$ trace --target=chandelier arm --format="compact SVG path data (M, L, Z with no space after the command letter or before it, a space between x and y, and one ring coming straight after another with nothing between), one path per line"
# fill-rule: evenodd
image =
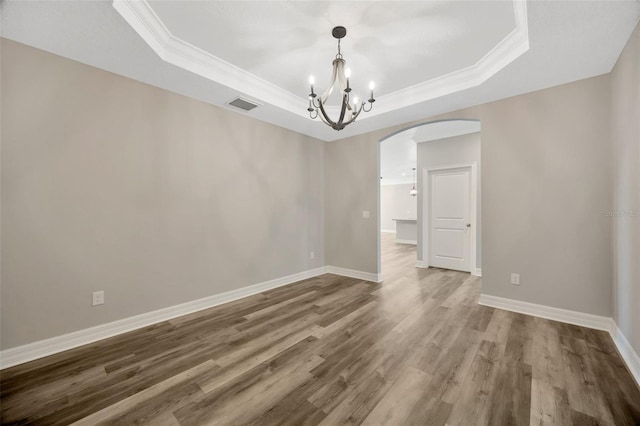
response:
M328 116L324 108L324 106L322 100L319 100L319 108L321 113L321 117L325 123L333 127L337 124L331 120Z
M357 112L354 112L354 113L350 119L347 122L343 123L345 126L355 121L358 116L359 116L363 109L363 105L365 104L361 104L360 107Z
M332 75L330 82L327 88L324 92L321 97L322 102L326 102L328 98L331 94L333 90L338 74L338 69L337 62L341 61L343 61L339 59L335 59L333 62L333 66Z
M334 61L334 69L336 69L336 72L338 77L338 81L341 92L343 92L344 93L347 88L345 72L344 66L346 62L342 59L337 59L335 60Z
M343 100L340 115L338 120L337 125L340 126L343 124L344 119L347 108L349 105L348 101L349 97L347 93L346 92L343 96Z
M321 114L319 116L322 122L329 126L333 128L335 125L336 124L328 121L327 121L325 117Z

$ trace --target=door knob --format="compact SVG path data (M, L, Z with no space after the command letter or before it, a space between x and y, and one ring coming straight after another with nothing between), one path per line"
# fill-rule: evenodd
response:
M469 224L466 224L466 227L469 227L467 228L471 227L471 224L467 223Z

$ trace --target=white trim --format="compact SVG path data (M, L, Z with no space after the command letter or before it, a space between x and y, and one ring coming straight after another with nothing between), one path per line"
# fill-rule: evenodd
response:
M428 263L422 260L417 260L416 263L416 267L421 268L429 268L429 267Z
M482 272L481 268L475 268L471 273L473 276L482 277Z
M28 344L0 351L0 369L3 369L57 353L78 347L154 324L215 306L299 281L324 274L325 268L321 267L309 270L222 293L196 300L130 317L70 333L38 341Z
M576 325L611 332L613 321L610 317L601 316L537 304L526 302L484 294L480 294L479 304L482 305L511 311Z
M354 278L378 283L382 281L382 274L377 274L355 270L344 268L332 266L325 266L325 272L327 273L339 275Z
M8 349L0 352L0 370L68 350L137 329L215 306L299 281L328 273L376 282L382 282L381 274L375 274L349 269L331 266L325 266L260 283L239 289L169 307L59 336ZM611 318L594 315L488 295L481 294L479 304L487 306L602 330L609 332L621 356L636 381L640 386L640 358L617 325ZM427 268L423 261L417 260L416 267Z
M480 85L520 56L529 50L529 43L527 9L526 0L513 0L516 28L485 55L473 65L391 93L380 97L380 106L376 105L375 115L369 114L366 118L397 109L401 106L409 104L415 104L423 102Z
M384 233L394 233L395 235L396 231L397 230L387 229L381 229L381 232Z
M395 243L413 245L417 245L417 240L398 239L395 239Z
M287 91L274 84L263 79L175 36L171 33L146 0L114 0L112 5L133 30L138 34L159 57L166 62L245 94L249 94L253 98L283 109L300 116L307 117L306 105L307 99Z
M303 280L328 273L377 282L381 282L381 275L330 266L326 266L282 277L192 301L100 325L16 347L0 351L0 370L85 345L144 327L209 308Z
M640 386L640 357L636 352L612 318L531 303L484 294L480 294L479 304L486 306L534 316L557 321L600 330L607 331L610 335L620 355L637 384Z
M621 357L625 362L630 372L639 386L640 386L640 356L637 354L616 323L614 322L613 329L610 333Z
M146 0L113 0L113 7L162 60L233 89L251 96L300 116L307 116L306 106L307 102L306 97L293 94L200 48L174 36L160 19ZM523 54L529 50L529 38L526 0L513 0L515 28L481 58L475 64L406 88L381 96L372 112L358 119L363 120L410 105L423 102L480 85Z
M447 164L425 168L423 168L422 175L421 197L422 201L422 252L423 262L429 265L429 253L430 245L429 232L430 224L429 219L430 197L430 174L433 172L457 169L470 169L470 221L473 232L470 232L470 268L469 272L474 274L478 270L477 265L476 252L478 227L477 220L477 198L478 194L477 175L477 162L470 162L468 163L461 163Z

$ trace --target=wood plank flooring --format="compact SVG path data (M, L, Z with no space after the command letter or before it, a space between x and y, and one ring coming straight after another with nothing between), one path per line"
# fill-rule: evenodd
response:
M394 244L393 234L383 234L383 284L375 284L328 274L166 322L2 371L0 377L1 424L230 425L336 425L340 424L399 425L640 425L640 392L617 353L607 333L485 307L477 305L481 280L463 272L415 268L415 246Z

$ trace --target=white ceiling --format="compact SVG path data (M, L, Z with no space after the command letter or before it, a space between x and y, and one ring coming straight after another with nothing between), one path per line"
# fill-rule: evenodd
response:
M370 79L376 80L378 97L473 65L516 28L513 4L509 1L477 2L462 1L394 2L383 1L371 2L250 2L161 1L155 0L147 2L170 34L219 58L304 99L308 91L308 75L315 75L320 88L330 81L331 62L336 54L336 41L331 35L332 26L341 25L347 27L347 35L341 42L343 55L352 71L351 85L354 90L366 95Z
M244 114L328 141L358 134L449 111L609 72L640 17L640 1L478 1L464 2L436 1L355 2L175 1L127 2L93 1L1 1L2 36L35 47L222 107L237 96L257 100L262 106ZM306 116L307 75L315 75L319 90L328 78L336 47L330 32L334 25L345 25L349 31L343 43L343 54L353 71L352 86L364 93L370 79L376 80L376 102L373 113L362 114L356 123L339 132Z

